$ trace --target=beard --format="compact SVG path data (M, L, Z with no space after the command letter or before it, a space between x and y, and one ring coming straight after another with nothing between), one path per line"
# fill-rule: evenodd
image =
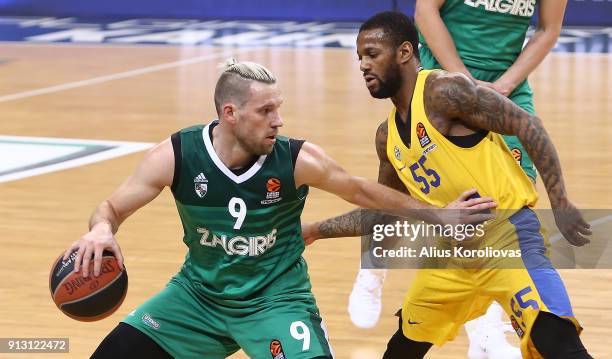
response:
M273 149L274 145L270 145L255 141L252 136L246 134L243 136L237 134L236 139L240 144L246 151L254 156L258 157L263 155L267 155L271 153Z
M383 79L377 76L377 78L379 85L377 89L368 89L372 97L380 99L388 98L394 96L399 90L401 86L402 82L399 65L393 63L385 73Z

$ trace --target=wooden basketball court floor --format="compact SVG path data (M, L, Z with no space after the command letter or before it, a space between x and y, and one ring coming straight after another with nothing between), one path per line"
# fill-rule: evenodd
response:
M180 128L209 121L215 116L212 98L218 63L229 56L263 63L277 74L284 96L282 133L319 144L346 169L355 174L376 180L377 162L372 138L379 122L385 118L390 102L370 98L361 77L353 50L268 48L229 49L202 47L58 45L2 43L0 54L0 135L36 136L130 141L159 142ZM64 316L52 303L48 289L48 269L58 254L86 231L89 213L128 175L142 157L142 152L77 168L0 184L0 243L3 249L0 264L0 337L70 337L70 354L0 354L8 358L86 358L119 320L147 298L160 290L180 267L185 253L180 224L169 190L133 216L121 228L118 235L130 277L129 292L121 308L112 316L99 322L81 323ZM610 208L612 197L609 187L612 176L612 105L610 88L612 55L551 54L531 77L537 109L556 144L562 162L569 195L580 208ZM413 270L390 270L384 290L382 319L374 329L362 330L351 325L346 309L350 290L359 265L359 238L324 240L305 250L315 292L337 358L380 358L390 336L397 328L395 313L413 276ZM595 358L612 358L609 339L612 335L612 270L561 270L578 318L584 327L583 340ZM313 189L302 218L312 220L339 214L354 206ZM427 358L465 358L467 339L463 330L456 340L430 352ZM540 207L548 207L545 191L539 183ZM515 334L507 333L516 344ZM232 357L246 358L241 352Z

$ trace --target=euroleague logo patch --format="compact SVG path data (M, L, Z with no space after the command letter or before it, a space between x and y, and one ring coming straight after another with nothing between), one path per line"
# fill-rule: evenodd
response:
M281 187L281 183L279 179L275 178L269 178L266 185L267 187L267 191L270 192L279 192Z
M270 204L278 202L283 198L280 195L281 185L281 181L277 178L272 177L267 180L266 184L266 188L267 192L266 195L266 199L261 201L261 204Z
M511 151L512 155L517 162L521 163L522 157L522 151L518 148L512 148Z
M282 348L281 342L279 340L275 339L270 342L270 352L273 359L284 359L286 358Z
M416 131L417 137L422 148L423 148L431 143L431 141L428 135L424 125L420 122L419 122L416 127Z

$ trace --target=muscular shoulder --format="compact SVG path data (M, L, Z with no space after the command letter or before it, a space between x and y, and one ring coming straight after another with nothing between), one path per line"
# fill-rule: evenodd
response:
M402 192L408 194L408 191L399 178L387 155L388 122L388 120L384 120L378 127L376 135L376 149L379 159L379 165L378 182L389 187Z
M462 73L454 72L449 72L442 70L431 71L425 82L425 95L446 95L453 91L456 92L476 92L477 86L472 80Z
M319 146L313 143L305 141L303 144L297 159L305 160L310 162L320 160L326 156L324 150Z
M304 184L313 185L317 184L321 175L326 172L328 164L328 158L322 148L310 142L304 142L297 158L294 173L295 184L297 189Z
M171 159L173 160L174 155L172 143L170 138L168 138L163 141L157 144L150 149L146 154L145 159L152 161L162 161L166 162Z
M175 163L173 147L170 138L168 138L155 146L148 151L142 161L139 169L144 172L152 183L159 187L170 186L173 180Z
M379 126L376 132L375 139L375 145L377 153L379 160L387 160L386 150L388 134L388 120L384 120Z
M460 117L461 114L468 112L472 109L477 101L477 85L470 79L466 76L460 73L453 73L439 70L432 72L427 78L425 82L424 97L425 110L429 113Z

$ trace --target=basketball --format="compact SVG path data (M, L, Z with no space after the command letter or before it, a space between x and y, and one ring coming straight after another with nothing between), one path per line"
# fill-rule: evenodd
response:
M53 301L62 312L73 319L86 322L100 320L107 317L116 311L122 303L127 292L128 278L125 268L121 270L116 259L112 253L108 251L103 252L101 269L98 277L93 276L93 259L90 263L89 277L83 277L81 271L73 273L77 253L75 250L66 261L62 260L63 254L58 257L52 267L49 279L49 287Z

